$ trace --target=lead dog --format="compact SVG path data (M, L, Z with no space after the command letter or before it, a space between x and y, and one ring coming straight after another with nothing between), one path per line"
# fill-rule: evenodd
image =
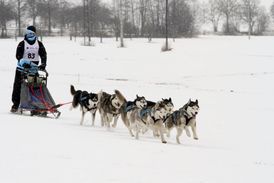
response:
M84 117L87 112L91 112L92 116L92 126L94 126L95 117L97 109L98 99L98 94L92 93L88 93L87 91L77 90L77 92L72 84L70 87L70 91L73 97L73 99L72 104L70 109L77 108L80 104L80 109L82 112L81 118L80 125L83 125Z
M114 124L113 122L112 127L116 128L117 123L120 113L120 109L124 104L126 101L125 97L122 94L119 90L115 90L114 93L115 94L109 94L105 92L102 91L98 94L100 95L98 108L101 116L101 125L110 128L110 124L113 119L114 119Z
M170 114L165 121L165 123L167 130L167 136L170 136L170 131L174 128L176 128L177 132L176 139L177 143L180 144L180 139L179 139L184 129L185 131L186 129L186 135L190 137L191 135L188 129L188 127L191 127L193 135L194 140L198 140L198 138L196 130L196 115L198 114L199 110L198 100L194 101L189 100L188 103L178 110L173 112L171 116Z

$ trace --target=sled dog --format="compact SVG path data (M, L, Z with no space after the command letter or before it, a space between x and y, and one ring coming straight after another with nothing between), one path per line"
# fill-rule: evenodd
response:
M70 109L77 108L80 104L80 109L82 112L81 118L80 125L83 125L84 117L87 112L91 112L92 116L92 126L94 126L95 117L99 100L98 99L98 94L92 93L90 93L86 91L78 90L76 91L73 85L70 86L70 91L73 97L72 104Z
M126 99L125 98L119 90L115 90L114 93L115 94L109 94L105 92L102 91L98 94L100 95L98 108L101 118L101 126L107 126L109 129L112 119L114 119L112 126L114 128L116 127L117 123L120 113L120 108L126 103Z
M188 103L178 110L174 111L171 115L169 115L165 121L165 125L167 129L167 136L170 136L170 133L171 129L176 128L177 132L176 139L177 143L180 144L180 139L179 139L183 131L184 130L185 130L188 137L191 137L191 135L188 129L188 127L191 127L193 135L194 140L198 140L198 138L196 130L196 115L198 114L199 110L198 100L194 101L189 100Z
M163 99L159 102L164 105L166 110L166 115L164 119L164 122L166 118L171 114L172 114L174 106L171 98L167 99L165 99L161 98ZM160 132L156 130L158 129L156 127L153 132L153 134L155 137L159 137L160 136ZM152 107L157 103L150 101L148 101L148 108L151 107ZM142 131L142 133L144 133L149 129L147 128L143 128Z
M120 110L121 116L121 118L125 125L128 129L130 133L131 136L134 136L131 128L129 118L133 110L138 109L146 108L147 106L147 102L144 96L139 97L141 96L136 95L136 99L133 101L129 101L125 102L123 106L122 106Z
M131 129L135 131L135 138L139 140L139 134L142 130L151 129L153 132L158 131L160 132L160 135L162 143L166 143L166 141L163 134L164 132L163 120L164 120L167 114L166 105L161 101L157 102L154 106L149 108L150 107L139 109L135 109L131 112L129 116L130 128Z

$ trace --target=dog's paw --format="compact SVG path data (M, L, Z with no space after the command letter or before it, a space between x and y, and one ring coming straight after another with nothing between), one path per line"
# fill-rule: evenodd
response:
M198 140L198 137L194 137L195 140Z
M168 142L166 141L162 141L162 143L166 144Z

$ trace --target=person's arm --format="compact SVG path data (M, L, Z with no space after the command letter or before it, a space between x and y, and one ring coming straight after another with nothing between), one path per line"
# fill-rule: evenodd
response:
M24 52L24 41L21 41L18 45L16 51L16 58L18 61L23 58Z
M45 48L43 44L41 43L43 42L38 41L39 45L39 55L41 59L41 65L42 65L46 66L47 60L47 53Z

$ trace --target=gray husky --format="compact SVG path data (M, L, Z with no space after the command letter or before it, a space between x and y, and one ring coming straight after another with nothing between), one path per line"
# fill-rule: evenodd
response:
M114 119L114 124L113 122L112 127L116 128L117 123L120 113L120 109L124 104L126 101L125 97L122 95L120 91L116 90L115 89L114 94L109 94L105 92L101 91L99 94L100 98L99 99L98 109L101 116L101 125L104 126L110 127L110 124L113 119Z
M180 144L180 142L179 138L184 130L186 131L187 136L191 136L190 131L189 133L188 127L191 127L193 135L194 140L198 140L198 138L196 130L196 115L198 114L199 110L198 100L194 101L189 100L187 104L186 104L181 108L179 110L175 111L165 119L165 123L167 130L167 136L170 136L170 133L171 129L176 128L177 132L176 139L177 143Z
M135 109L131 112L129 116L130 128L136 132L135 137L137 139L139 139L139 133L144 129L151 129L153 132L158 131L160 132L160 135L162 143L166 143L166 141L163 134L164 132L163 120L165 119L167 113L166 106L161 100L151 107L144 108L142 109Z
M137 109L142 109L147 107L147 102L145 98L146 97L136 95L136 99L133 101L128 101L122 106L120 110L121 116L121 118L125 125L128 129L132 137L133 135L134 137L132 130L132 125L130 125L130 123L129 118L132 112L133 111Z

